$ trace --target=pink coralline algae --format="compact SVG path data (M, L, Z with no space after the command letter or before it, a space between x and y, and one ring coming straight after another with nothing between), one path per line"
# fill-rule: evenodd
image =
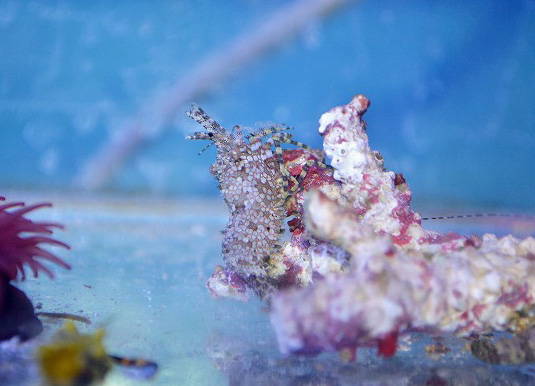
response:
M453 332L463 337L495 330L517 332L528 330L535 325L535 258L535 240L530 237L520 241L511 235L500 239L493 235L466 238L453 233L442 235L422 228L420 215L410 209L411 192L403 176L384 170L382 156L369 148L363 114L370 105L366 97L358 95L347 105L335 108L321 117L319 130L324 138L324 148L335 170L334 178L341 182L340 195L328 196L320 190L308 195L304 216L305 229L313 237L341 248L349 254L349 268L338 273L330 273L303 289L290 289L272 296L272 319L282 353L315 354L325 350L354 350L359 346L377 346L379 354L388 356L395 352L397 335L412 331Z
M356 95L348 105L337 107L326 113L320 119L319 133L323 136L325 153L331 158L331 164L334 168L334 178L342 183L340 194L336 199L353 208L360 221L369 225L375 232L391 235L394 245L416 249L433 250L443 249L452 250L463 246L467 239L459 235L451 234L446 237L435 232L425 230L421 225L421 216L410 208L412 193L402 174L384 170L384 159L378 151L372 151L369 146L366 125L362 117L371 104L364 95Z
M225 270L222 266L217 266L207 283L207 287L212 295L215 297L228 297L244 301L249 299L247 291L247 282L242 277L232 270Z
M452 332L464 337L489 331L523 332L535 326L535 238L520 240L510 236L499 239L493 235L465 237L454 233L442 234L424 229L421 224L421 216L410 208L412 192L403 175L386 170L380 153L370 149L363 115L371 104L364 95L356 95L349 104L332 109L319 119L319 132L323 139L324 152L308 148L288 150L279 149L281 142L303 145L277 133L262 145L260 141L263 136L285 130L280 128L254 133L249 143L243 141L240 130L235 138L205 115L196 119L207 127L207 133L197 133L190 138L212 140L218 148L218 160L212 167L231 213L223 244L224 268L219 267L207 284L212 294L245 300L248 289L270 300L272 321L282 352L286 354L316 354L325 350L353 353L358 346L376 346L380 355L389 356L395 354L398 335L413 331ZM273 218L278 229L287 221L291 234L289 240L282 242L279 234L257 227L243 216L261 225ZM331 166L324 165L324 153L331 161ZM262 250L255 246L268 243Z
M318 192L309 196L306 225L317 237L330 240L351 254L351 268L345 273L328 275L304 289L296 289L277 294L272 299L272 318L283 353L317 353L324 350L336 350L382 344L400 332L420 331L439 332L454 332L461 336L497 330L520 331L530 326L535 315L535 285L533 278L535 263L530 254L535 248L535 240L531 238L520 241L511 236L501 239L485 234L480 248L470 246L451 252L437 252L431 256L419 250L402 249L396 246L391 236L378 234L369 226L361 222L353 210L342 206Z

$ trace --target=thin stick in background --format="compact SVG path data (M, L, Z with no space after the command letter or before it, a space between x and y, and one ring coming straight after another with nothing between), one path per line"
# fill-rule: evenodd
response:
M257 59L272 49L287 41L308 24L312 20L323 18L342 5L348 4L352 0L299 0L280 10L254 30L249 30L243 35L239 37L229 46L216 51L207 57L193 70L168 89L158 94L146 103L140 114L121 130L117 136L111 138L88 160L75 177L75 185L85 189L96 190L106 185L128 159L145 143L157 137L181 107L200 97L242 67Z

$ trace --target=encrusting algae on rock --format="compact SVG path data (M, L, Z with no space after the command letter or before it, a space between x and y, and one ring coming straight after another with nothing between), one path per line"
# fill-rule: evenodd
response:
M465 237L454 233L442 234L421 227L421 216L410 208L411 191L403 176L386 170L380 153L370 149L363 115L371 104L364 95L356 95L349 104L332 109L321 117L319 131L323 138L324 151L331 160L331 166L324 165L321 151L309 149L280 150L280 136L261 144L260 139L274 130L253 134L250 145L244 142L239 131L236 138L212 122L205 126L209 133L196 133L191 139L210 139L218 146L218 159L212 168L231 212L231 217L223 241L224 268L220 267L209 280L208 286L213 295L246 299L248 288L269 300L272 307L271 316L281 351L287 354L316 354L325 350L352 352L359 346L377 346L379 355L390 356L396 352L398 335L414 331L453 332L461 336L471 336L491 331L522 333L535 325L535 240L531 236L523 240L510 236L499 239L493 235ZM275 212L277 228L288 219L291 237L278 248L271 248L280 241L277 234L249 226L236 225L244 220L240 211L262 224L270 213ZM261 246L263 241L272 247L261 250L236 248L253 239ZM262 182L269 173L269 195L262 196ZM240 205L229 199L229 192L233 199L239 197ZM228 251L235 251L231 259Z
M339 350L361 346L377 345L380 349L388 342L395 347L395 338L400 333L415 331L450 332L463 336L496 330L518 332L531 326L524 322L533 321L534 282L535 260L525 251L535 249L535 240L529 238L521 242L510 237L499 240L489 235L484 236L480 247L469 246L452 252L437 252L431 256L419 250L401 249L394 244L391 236L376 233L367 225L361 222L351 209L346 209L320 193L315 193L308 199L307 228L318 237L330 240L351 253L351 267L347 273L329 275L302 290L296 289L276 294L272 299L272 321L277 333L281 350L285 353L316 353L326 350Z

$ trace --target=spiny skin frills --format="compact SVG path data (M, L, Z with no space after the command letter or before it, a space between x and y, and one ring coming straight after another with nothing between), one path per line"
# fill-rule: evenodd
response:
M332 177L332 169L323 163L324 153L292 139L292 135L284 131L290 129L283 125L273 125L256 131L244 137L239 126L234 127L235 135L227 131L198 107L194 106L188 114L207 130L192 134L186 139L208 140L218 148L217 160L211 167L211 172L218 179L220 189L230 212L230 218L223 236L222 249L225 269L216 270L206 285L214 296L229 296L241 300L247 299L246 290L251 289L261 298L268 298L274 291L294 285L306 286L312 278L310 257L305 250L312 244L317 245L317 240L308 240L302 236L304 229L301 221L305 192L312 188L322 187L329 191L337 188L337 182ZM291 241L279 244L284 222L290 216L295 216L288 224L292 233ZM290 144L299 148L291 150L282 150L281 144Z
M223 255L226 265L246 277L252 275L259 276L263 275L262 261L268 259L280 237L280 231L285 215L284 202L281 198L282 186L277 174L276 163L271 159L267 159L264 154L253 154L248 146L244 145L240 149L240 157L238 161L228 164L216 163L212 170L219 180L222 193L231 213L223 241Z
M283 186L278 158L273 155L271 149L272 143L262 144L261 139L265 136L288 128L279 126L262 130L249 136L249 142L245 141L238 126L236 137L226 131L200 108L194 106L188 115L204 126L207 131L194 133L187 139L212 140L218 150L217 161L211 166L211 172L218 180L220 189L230 212L230 219L225 232L222 245L223 258L227 267L247 279L255 279L265 275L266 263L270 255L277 246L286 214Z

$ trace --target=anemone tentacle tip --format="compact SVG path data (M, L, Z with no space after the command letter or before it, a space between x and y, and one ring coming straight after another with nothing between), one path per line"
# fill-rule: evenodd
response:
M21 279L25 280L24 265L28 265L36 278L40 271L53 279L54 274L37 259L47 260L61 266L66 269L71 269L69 265L52 253L42 248L43 243L70 249L69 245L49 236L53 232L52 228L64 228L61 224L50 222L35 222L23 216L30 212L45 207L51 207L50 202L27 206L22 202L4 204L0 206L0 275L4 275L10 280L15 280L20 272ZM5 201L4 197L0 196L0 200Z

